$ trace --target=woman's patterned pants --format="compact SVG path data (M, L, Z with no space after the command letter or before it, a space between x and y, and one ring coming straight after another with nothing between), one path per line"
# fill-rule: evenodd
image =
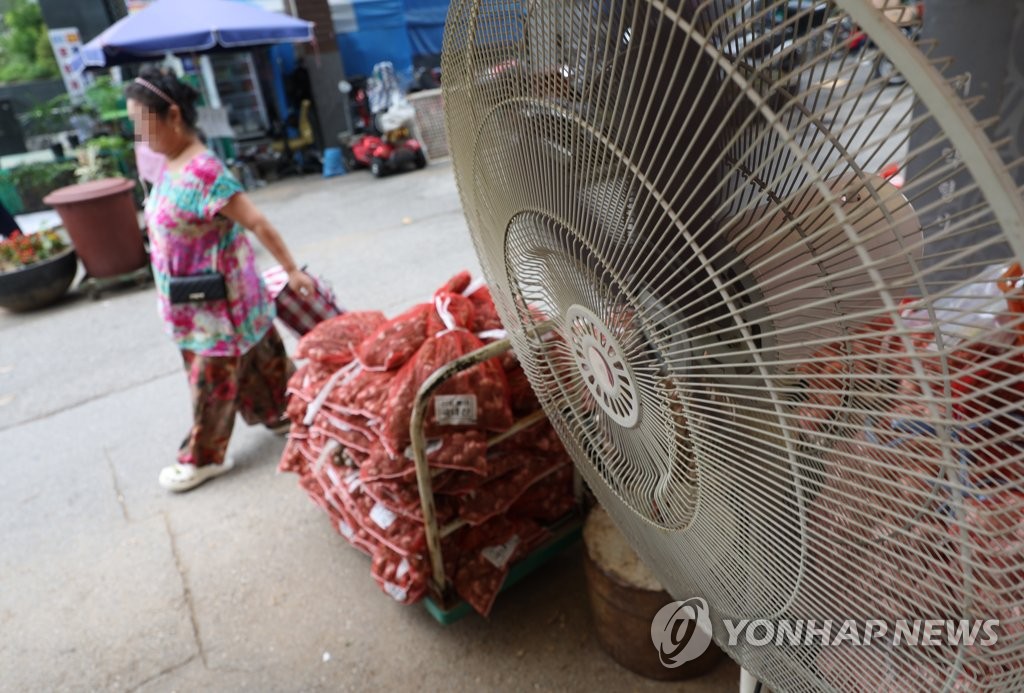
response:
M183 464L205 465L223 463L237 412L250 425L261 424L273 428L285 420L287 382L294 370L277 329L272 326L266 335L251 349L243 355L230 357L208 357L183 349L182 354L189 381L193 410L193 426L178 452L178 461Z

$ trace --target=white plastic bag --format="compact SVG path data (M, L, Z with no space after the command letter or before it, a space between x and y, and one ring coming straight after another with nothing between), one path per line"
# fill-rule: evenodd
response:
M1016 339L1021 327L1019 323L1022 316L1015 312L1010 304L1011 295L1006 292L1006 282L1014 269L1001 265L991 265L949 295L934 300L931 304L931 312L918 301L908 305L901 314L905 326L915 332L941 335L943 348L956 348L966 344L981 342L997 345L1009 345ZM932 344L938 348L938 339Z

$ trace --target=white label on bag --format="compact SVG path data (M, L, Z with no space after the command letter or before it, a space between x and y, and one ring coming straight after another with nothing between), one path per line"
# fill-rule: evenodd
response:
M394 523L397 517L394 513L378 502L374 505L369 514L370 517L381 529L386 530Z
M347 539L349 539L353 536L354 532L352 528L348 523L341 519L338 524L339 530L342 535Z
M404 602L408 595L408 590L386 581L383 586L384 591L390 596L397 601Z
M485 548L481 552L482 556L498 569L503 569L514 553L520 542L518 535L515 535L504 544Z
M410 569L410 565L407 559L403 558L396 570L396 578L400 579L404 577L408 574Z
M477 403L476 396L472 394L466 395L439 395L434 397L434 407L435 417L438 425L475 425L477 421Z

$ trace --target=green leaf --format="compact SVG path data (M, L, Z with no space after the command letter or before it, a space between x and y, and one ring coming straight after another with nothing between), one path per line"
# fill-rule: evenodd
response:
M59 76L59 70L49 44L47 29L37 4L28 0L13 0L10 4L11 8L3 15L5 31L0 37L0 54L3 63L0 69L0 82L4 83L30 81L35 79Z

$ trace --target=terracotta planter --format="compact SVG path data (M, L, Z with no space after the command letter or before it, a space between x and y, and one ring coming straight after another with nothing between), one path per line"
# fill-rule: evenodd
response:
M93 278L113 277L130 273L143 267L148 263L133 198L134 182L121 178L111 178L61 188L47 195L43 200L58 212L88 275Z
M56 256L17 270L0 273L0 306L11 311L26 311L41 308L51 304L63 297L73 281L77 271L77 258L74 248L69 248Z

